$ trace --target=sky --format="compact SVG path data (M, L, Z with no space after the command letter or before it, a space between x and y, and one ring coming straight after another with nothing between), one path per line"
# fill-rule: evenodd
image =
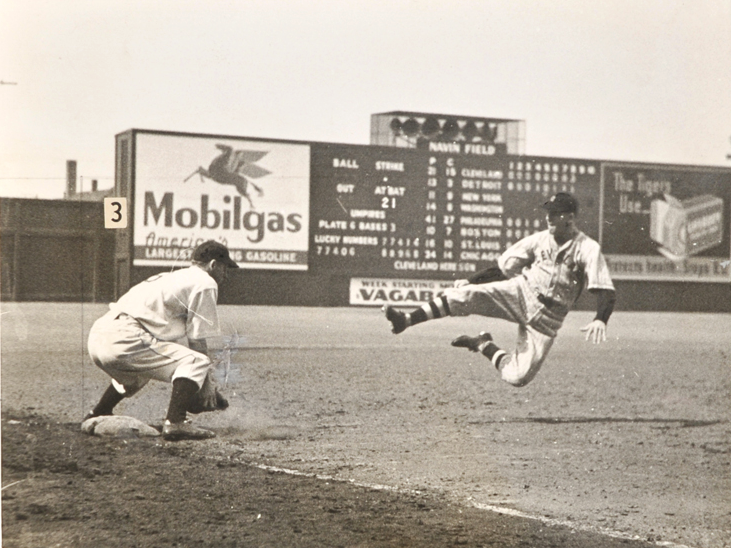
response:
M0 0L0 185L0 197L63 198L67 160L77 160L80 190L89 190L92 178L104 189L114 186L114 135L131 128L368 145L371 114L396 110L526 120L526 154L563 157L731 167L731 48L731 0L5 0Z

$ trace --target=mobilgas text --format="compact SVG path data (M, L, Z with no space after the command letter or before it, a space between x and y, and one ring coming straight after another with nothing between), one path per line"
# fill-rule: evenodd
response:
M200 194L200 207L196 209L186 207L174 209L174 193L165 191L158 203L153 191L145 191L143 221L145 227L162 222L165 227L173 227L173 223L182 228L201 228L231 230L245 230L249 232L247 239L253 243L262 242L267 232L298 232L303 228L302 215L298 213L266 212L251 210L242 213L241 196L223 196L223 207L216 208L211 206L208 194Z

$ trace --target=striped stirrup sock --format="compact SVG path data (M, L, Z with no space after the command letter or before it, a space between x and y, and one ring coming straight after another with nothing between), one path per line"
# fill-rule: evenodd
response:
M499 348L493 341L488 341L484 346L482 345L481 351L484 356L491 360L496 369L500 369L499 365L502 358L506 356L507 352Z
M451 314L446 296L442 295L433 300L432 300L413 311L409 315L409 320L411 326L429 320L450 316Z

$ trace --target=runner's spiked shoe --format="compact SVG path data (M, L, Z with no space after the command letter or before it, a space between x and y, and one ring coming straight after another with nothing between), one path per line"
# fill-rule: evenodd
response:
M482 347L493 340L491 334L487 332L481 332L478 336L472 337L465 335L460 336L454 339L451 343L452 346L466 348L473 352L479 352Z
M383 309L382 309L385 314L387 320L391 322L392 326L392 331L394 334L398 334L404 331L408 326L407 318L405 314L397 310L389 305L384 305Z

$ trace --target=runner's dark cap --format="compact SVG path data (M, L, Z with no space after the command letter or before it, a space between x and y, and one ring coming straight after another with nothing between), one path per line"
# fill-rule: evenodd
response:
M560 213L572 213L576 214L578 211L578 202L571 194L560 192L551 197L548 201L544 203L543 208L549 212Z
M198 262L207 263L214 259L221 262L227 266L233 268L239 268L238 264L231 259L227 248L222 244L213 240L209 240L199 245L194 251L192 256L192 260Z

